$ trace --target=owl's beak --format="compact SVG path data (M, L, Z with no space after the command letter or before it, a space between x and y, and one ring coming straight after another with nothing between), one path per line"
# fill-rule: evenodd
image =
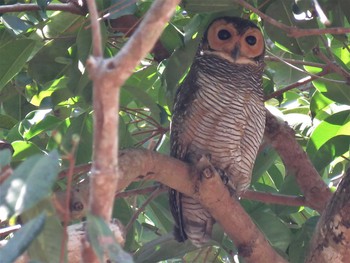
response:
M238 45L235 45L234 49L232 50L231 55L235 62L240 56L240 45L236 44Z

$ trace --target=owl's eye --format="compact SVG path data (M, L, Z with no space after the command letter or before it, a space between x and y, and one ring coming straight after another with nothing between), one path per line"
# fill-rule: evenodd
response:
M245 38L246 41L250 46L254 46L256 44L257 40L255 36L248 36Z
M223 29L219 31L217 35L220 40L226 40L230 38L231 38L231 33L228 31L224 29Z

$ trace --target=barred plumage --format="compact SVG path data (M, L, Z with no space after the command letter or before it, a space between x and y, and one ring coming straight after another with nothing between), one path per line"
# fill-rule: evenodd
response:
M224 39L221 51L220 40L212 40L213 35L217 36L224 30L235 36L234 40L238 43L238 37L243 35L246 39L252 35L256 38L260 37L258 28L249 21L237 18L222 18L213 22L206 33L189 72L183 83L179 88L174 105L171 132L171 155L179 159L189 162L191 153L201 153L210 154L211 162L216 169L228 177L230 187L236 190L237 196L249 187L252 169L263 134L265 121L265 111L263 102L262 81L264 46L261 46L262 34L260 40L259 52L251 51L255 56L250 58L248 54L235 57L240 50L236 51L237 43L230 44ZM201 246L209 240L214 220L208 212L195 200L170 189L170 205L176 222L175 233L177 240L183 241L188 237L196 246ZM239 41L239 48L243 50Z

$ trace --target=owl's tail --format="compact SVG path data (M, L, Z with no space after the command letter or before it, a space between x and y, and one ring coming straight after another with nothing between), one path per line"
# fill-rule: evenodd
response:
M182 194L172 189L171 189L169 197L170 197L170 203L172 212L176 222L174 229L174 235L176 240L180 242L184 242L188 238L195 246L200 247L206 244L210 240L211 236L212 229L215 222L214 218L210 214L210 213L203 208L199 202L192 198L188 196Z

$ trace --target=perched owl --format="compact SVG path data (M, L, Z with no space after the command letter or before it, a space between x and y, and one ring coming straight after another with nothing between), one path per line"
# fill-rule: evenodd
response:
M265 121L265 110L263 101L262 80L265 47L263 35L257 26L251 21L235 17L224 17L215 20L210 24L200 44L189 73L177 91L173 112L171 128L171 156L190 163L192 155L198 153L209 155L213 165L220 175L224 175L228 180L228 186L235 190L237 197L248 188L250 184L253 165L263 136ZM169 195L170 205L176 224L174 232L175 238L179 241L190 239L194 245L201 246L209 241L214 221L211 216L197 201L170 188Z

